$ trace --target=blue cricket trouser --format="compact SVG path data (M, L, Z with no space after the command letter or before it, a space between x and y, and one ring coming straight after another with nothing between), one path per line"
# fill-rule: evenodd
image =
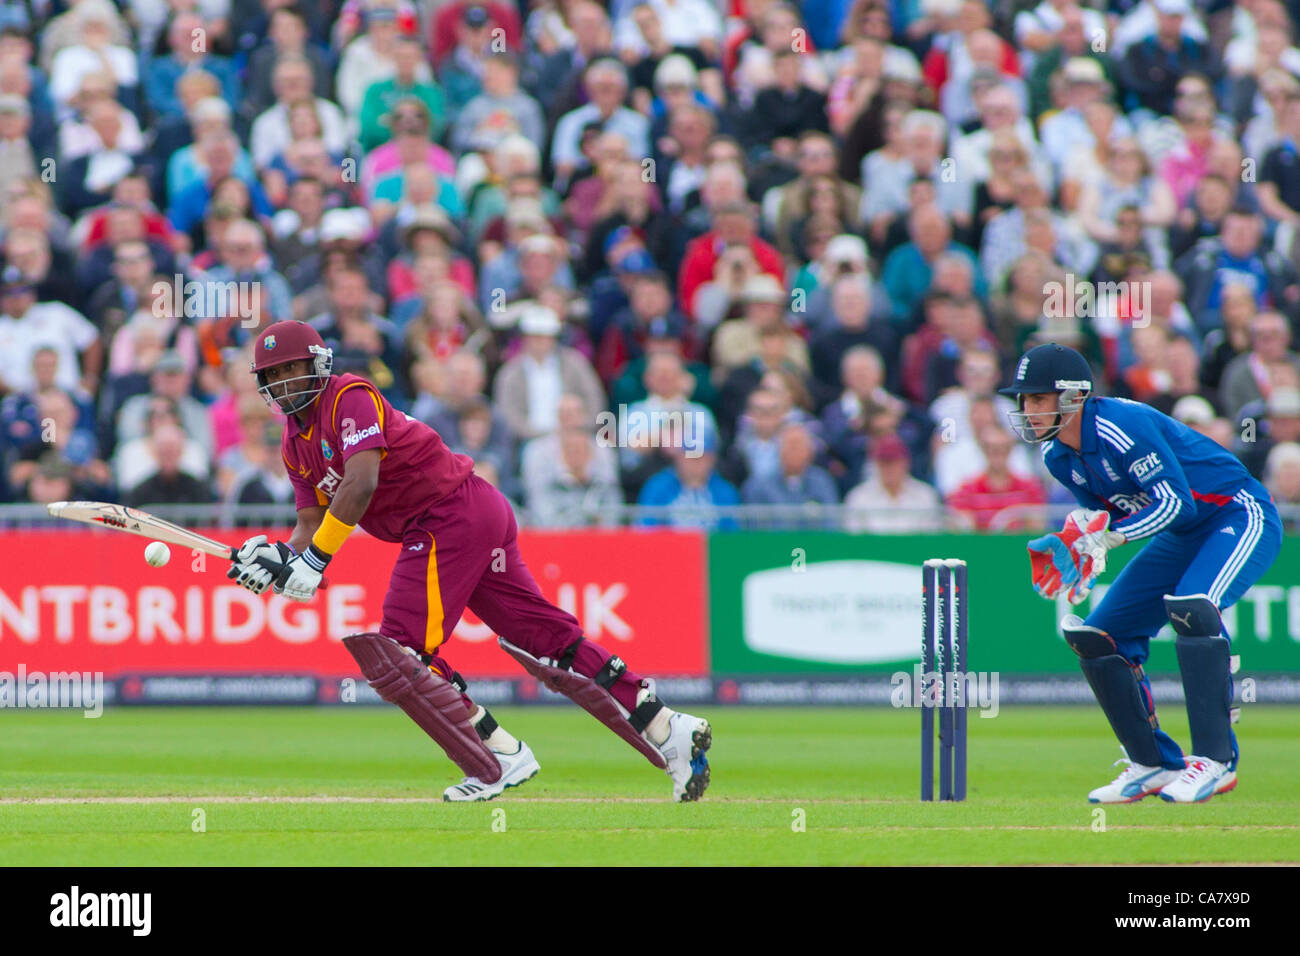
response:
M1274 505L1243 490L1215 514L1187 533L1158 533L1123 569L1084 623L1105 631L1114 639L1119 653L1133 664L1143 665L1149 654L1149 641L1167 621L1163 598L1166 594L1178 596L1207 595L1222 610L1234 604L1261 577L1277 558L1282 540L1282 523ZM1181 769L1184 763L1181 749L1163 730L1156 730L1156 737L1166 768ZM1156 711L1149 680L1144 674L1141 684L1149 711ZM1235 733L1232 752L1237 753Z

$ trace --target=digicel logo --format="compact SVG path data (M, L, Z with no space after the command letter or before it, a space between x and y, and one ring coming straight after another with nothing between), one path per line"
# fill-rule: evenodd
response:
M179 592L165 587L144 586L132 591L114 586L52 585L25 587L14 597L0 589L0 638L13 636L30 645L49 635L58 643L68 643L80 635L97 644L117 644L133 639L145 645L156 640L174 644L199 643L209 639L221 645L249 642L265 632L286 643L306 644L326 636L337 639L367 627L366 588L356 584L333 584L311 606L292 602L278 595L256 596L236 586L188 587Z

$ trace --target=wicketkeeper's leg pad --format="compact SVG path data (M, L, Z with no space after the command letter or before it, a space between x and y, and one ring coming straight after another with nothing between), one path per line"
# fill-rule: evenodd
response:
M1218 608L1207 595L1179 596L1165 595L1164 600L1167 614L1177 635L1175 645L1185 697L1193 753L1230 765L1236 756L1231 729L1232 674L1233 666L1230 643L1222 634L1222 622Z
M1116 736L1132 761L1147 766L1162 766L1164 762L1155 735L1159 725L1155 713L1154 703L1142 685L1142 668L1119 654L1114 641L1105 631L1087 625L1076 615L1069 615L1062 622L1062 630L1066 640L1079 656L1081 668Z
M346 636L342 642L357 662L370 685L382 699L398 706L445 751L448 757L466 774L486 783L493 783L500 779L502 769L499 761L483 742L477 730L473 727L460 690L426 666L414 651L389 638L376 633L364 633Z
M568 697L640 752L657 768L666 769L667 763L660 751L647 740L643 733L647 723L662 706L652 695L631 714L605 689L617 680L625 666L619 658L612 656L598 675L588 677L538 658L502 638L498 638L499 646L522 665L526 672L540 681L552 691Z

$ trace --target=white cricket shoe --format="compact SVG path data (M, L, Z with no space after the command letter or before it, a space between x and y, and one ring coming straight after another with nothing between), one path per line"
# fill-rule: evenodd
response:
M1188 756L1186 770L1173 781L1161 789L1160 797L1167 802L1184 803L1204 803L1214 796L1234 789L1237 784L1237 774L1225 765L1209 758Z
M502 775L495 783L487 784L473 776L467 777L459 784L448 787L444 792L444 802L470 802L491 800L509 788L521 785L536 775L541 767L526 742L520 741L516 753L510 754L493 751L502 767Z
M1149 795L1156 793L1179 777L1180 771L1148 766L1135 763L1122 757L1115 765L1122 763L1128 764L1114 781L1089 793L1088 798L1090 803L1119 804L1135 802Z
M711 728L707 720L679 712L671 714L668 739L658 748L667 762L666 772L673 781L673 802L688 802L700 800L710 781L710 769L706 754L711 745Z

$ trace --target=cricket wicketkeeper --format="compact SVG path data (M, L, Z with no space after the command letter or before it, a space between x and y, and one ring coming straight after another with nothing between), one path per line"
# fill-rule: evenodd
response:
M1019 361L1013 383L1000 391L1018 400L1018 411L1010 413L1013 427L1027 441L1041 444L1043 461L1055 479L1070 490L1082 508L1071 513L1062 531L1029 542L1035 589L1046 598L1065 593L1072 605L1082 602L1104 569L1109 549L1148 538L1086 618L1071 614L1062 621L1061 628L1129 761L1116 780L1089 793L1091 803L1127 803L1154 793L1171 802L1202 802L1236 787L1239 750L1231 725L1232 654L1219 611L1234 604L1270 567L1281 549L1282 525L1270 494L1235 457L1212 440L1145 404L1093 395L1090 365L1077 351L1051 343L1030 350ZM1159 727L1149 680L1143 670L1151 639L1167 621L1173 627L1194 755L1185 757L1178 744Z
M710 725L706 720L670 710L655 695L653 683L632 672L621 659L583 637L578 620L545 600L518 551L516 521L510 503L492 485L473 474L471 458L452 453L433 429L392 408L372 383L354 374L332 375L333 354L313 328L292 320L271 324L257 339L252 369L266 402L289 416L282 442L283 456L295 489L298 520L288 542L269 543L263 534L247 540L228 575L256 595L273 589L296 601L311 601L327 566L358 524L376 538L401 545L384 604L380 632L347 636L343 642L376 692L409 715L467 775L443 793L447 801L487 800L532 778L540 768L529 746L513 737L467 695L466 685L440 653L467 605L499 636L499 645L532 675L580 705L670 775L674 801L698 801L709 782Z

